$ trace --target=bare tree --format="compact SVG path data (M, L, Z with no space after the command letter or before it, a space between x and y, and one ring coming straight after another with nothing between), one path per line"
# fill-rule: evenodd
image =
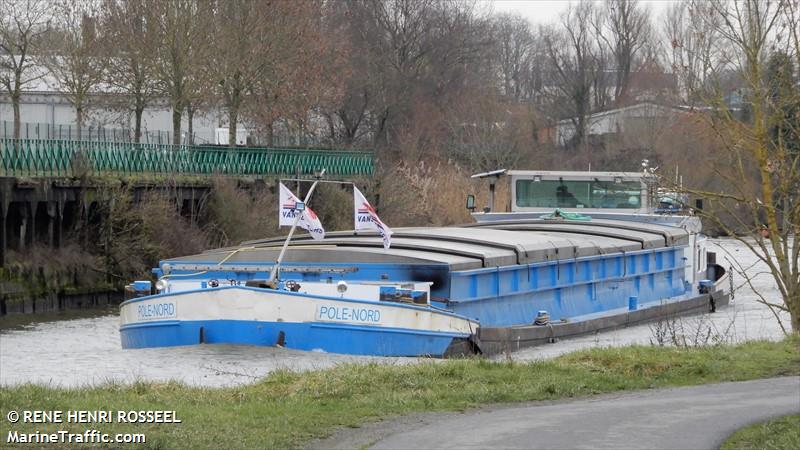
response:
M706 5L702 2L688 2L668 6L662 26L662 36L668 43L668 60L673 72L677 75L679 82L679 97L690 105L695 106L702 98L710 95L714 82L723 63L720 52L720 39L717 26L706 26L710 22L716 24L720 17L704 13Z
M194 118L197 113L207 111L212 108L216 100L214 91L213 64L203 63L203 61L211 61L212 57L209 53L214 50L211 45L212 39L209 43L209 47L204 48L205 56L199 58L194 69L190 71L185 83L185 109L187 126L185 136L184 144L192 145L196 144L194 129Z
M476 80L483 84L495 82L495 78L488 76L493 66L477 62L488 59L486 54L492 33L487 21L479 13L475 3L461 1L363 0L348 3L347 17L351 31L352 58L358 58L366 70L361 83L350 83L345 97L348 106L346 120L370 128L376 147L390 150L389 157L419 157L421 151L430 152L440 144L446 143L444 118L458 110L472 88L481 89Z
M535 113L531 105L526 102L509 103L503 97L497 96L493 89L487 89L483 92L473 92L472 101L462 106L463 110L446 118L451 140L446 146L449 155L473 173L494 170L501 168L515 168L530 155L534 139L533 125Z
M217 80L223 108L227 111L229 136L228 143L229 147L235 147L238 123L241 108L246 96L251 93L255 84L265 70L265 65L270 63L265 54L270 46L268 21L273 4L265 1L253 2L246 0L229 0L218 4L214 23L216 36L213 55L215 71L214 75ZM248 30L244 34L241 30Z
M49 15L48 17L49 4L43 0L0 0L0 82L7 92L12 104L14 120L13 139L20 139L20 104L22 91L26 86L42 77L44 73L36 66L35 53L42 37L47 32Z
M307 2L231 0L219 3L215 16L216 33L213 56L214 78L223 107L227 114L229 130L229 146L236 146L236 132L244 103L255 99L260 87L266 92L273 93L279 89L287 89L300 78L315 79L320 65L311 58L320 55L319 49L322 41L319 37L319 4Z
M642 8L636 0L607 0L605 6L605 13L609 37L607 39L604 33L598 33L612 52L615 64L614 102L618 102L626 96L631 72L636 69L635 65L640 54L648 40L650 31L649 10Z
M371 47L373 54L372 63L380 66L383 70L375 71L380 74L379 82L380 110L374 111L376 118L374 125L376 138L386 143L390 142L387 132L392 128L394 118L408 112L409 101L414 97L413 89L423 70L425 58L430 53L430 28L425 25L433 6L433 1L427 0L416 2L409 0L399 0L388 2L372 0L360 12L367 16L361 19L364 26L362 39L378 38Z
M209 22L211 15L211 2L198 0L163 0L148 3L146 20L152 24L152 30L156 44L152 50L154 71L159 87L159 91L169 98L172 110L173 144L179 145L181 141L181 125L183 112L191 105L191 93L200 91L196 88L196 81L203 79L199 74L208 63L209 35Z
M54 5L54 28L47 36L47 52L43 52L43 62L55 81L57 87L75 109L76 117L77 139L81 141L85 115L90 105L91 96L103 80L107 60L102 52L103 44L98 37L97 23L98 15L92 4L74 0L66 0Z
M782 32L786 33L798 64L800 67L800 2L794 1L787 1L783 9Z
M351 69L341 65L340 52L347 52L347 43L342 43L337 30L328 20L329 9L340 4L330 5L324 2L277 2L275 8L268 12L266 39L271 43L259 53L259 73L247 95L243 108L244 114L252 123L256 124L269 145L273 145L277 124L284 132L292 133L299 138L319 134L318 125L310 123L323 104L328 111L338 103L344 72Z
M593 112L606 109L611 102L618 100L614 95L614 85L617 73L617 68L614 62L614 47L610 45L604 45L607 39L604 35L608 16L602 8L594 7L589 16L590 30L589 39L592 44L590 48L593 52L594 69L588 74L590 78L592 87L592 99L591 104Z
M430 91L440 87L434 78L434 48L449 37L448 29L458 29L461 20L448 22L444 11L460 12L456 3L431 0L416 1L412 0L364 0L350 3L348 13L355 40L353 54L363 50L368 73L369 99L371 103L369 118L376 145L397 149L398 135L421 124L411 123L415 114L427 114L432 109L428 103L436 93ZM443 49L439 54L448 58L446 65L452 64L457 55ZM464 3L460 7L469 9L471 5Z
M532 58L535 48L534 36L529 22L520 15L502 14L495 17L492 22L493 27L494 41L497 50L496 57L504 95L515 100L519 100L530 91L529 87Z
M142 132L142 119L145 108L153 101L157 94L157 87L153 68L149 56L154 46L152 30L147 28L152 24L146 22L148 3L143 0L106 0L101 19L104 39L110 44L110 63L107 67L105 80L121 97L126 109L134 113L134 142L140 143Z
M353 20L351 11L356 5L351 3L345 8L331 8L325 16L330 30L334 30L338 37L339 47L343 50L337 58L328 58L323 72L340 74L339 85L341 93L339 101L329 103L321 108L321 113L325 118L329 127L328 135L331 140L349 146L363 140L369 143L369 134L371 130L369 124L371 109L376 100L373 87L372 71L369 63L371 56L365 48L366 44L360 37L360 25Z
M793 333L800 334L800 242L796 237L800 222L800 130L797 107L800 102L800 91L797 87L797 57L790 33L781 33L780 26L786 15L787 2L769 2L765 0L744 0L738 2L708 1L703 25L717 34L735 51L726 58L738 72L750 111L747 120L741 121L725 102L724 91L709 99L716 111L710 117L713 130L726 151L731 168L715 168L715 173L723 187L715 192L699 192L710 201L712 208L703 215L731 233L752 251L767 266L781 293L781 301L761 296L761 301L772 309L777 319L781 311L789 314ZM723 216L732 218L733 224L722 221ZM744 235L735 232L745 230Z
M593 33L591 22L595 13L593 4L588 1L583 1L576 5L571 5L561 17L562 30L552 26L544 28L542 34L544 48L548 58L548 64L551 69L544 89L561 116L569 117L575 130L574 139L576 146L584 142L587 129L587 119L592 110L594 81L602 69L599 65L598 44Z

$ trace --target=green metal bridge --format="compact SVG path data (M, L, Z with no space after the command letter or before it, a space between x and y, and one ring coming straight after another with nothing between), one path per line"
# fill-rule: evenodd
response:
M214 175L233 176L300 175L305 177L326 167L328 175L341 177L370 176L373 172L373 155L372 151L239 147L235 148L208 146L181 146L157 144L141 144L110 142L12 139L0 139L0 176L52 177L67 177L106 174L128 175L147 174L173 176L177 175L206 176Z

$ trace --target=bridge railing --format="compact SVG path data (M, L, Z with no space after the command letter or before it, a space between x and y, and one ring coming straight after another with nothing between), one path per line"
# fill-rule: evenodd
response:
M0 172L5 176L26 176L69 177L93 174L107 174L206 175L245 176L282 175L296 174L309 175L326 167L328 174L336 176L354 176L371 175L373 171L373 153L367 151L308 149L195 146L182 146L109 142L0 139Z

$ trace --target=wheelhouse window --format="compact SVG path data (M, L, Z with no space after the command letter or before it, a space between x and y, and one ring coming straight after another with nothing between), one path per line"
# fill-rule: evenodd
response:
M634 209L642 208L642 184L638 181L624 181L620 182L595 180L589 181L543 180L539 181L529 180L516 180L516 206L521 207L585 208Z

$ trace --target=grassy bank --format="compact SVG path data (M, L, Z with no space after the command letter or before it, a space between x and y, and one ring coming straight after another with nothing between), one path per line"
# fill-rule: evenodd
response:
M94 424L90 427L106 433L133 432L147 434L146 448L295 448L313 438L328 435L336 427L356 427L363 422L388 416L425 411L457 411L488 403L559 399L614 391L751 379L800 373L800 339L776 343L759 342L727 347L680 349L653 347L635 347L581 351L549 361L529 363L496 363L478 359L431 362L406 366L366 365L347 365L329 370L305 373L277 372L252 385L223 389L189 388L176 383L117 385L80 389L63 389L28 386L0 389L0 407L3 419L9 410L175 410L183 423L154 425ZM2 437L7 437L9 429L31 433L67 429L82 433L87 428L86 424L11 424L0 418Z
M740 430L735 433L721 446L721 450L740 450L753 449L776 450L787 450L800 448L800 414L783 417L747 427Z

